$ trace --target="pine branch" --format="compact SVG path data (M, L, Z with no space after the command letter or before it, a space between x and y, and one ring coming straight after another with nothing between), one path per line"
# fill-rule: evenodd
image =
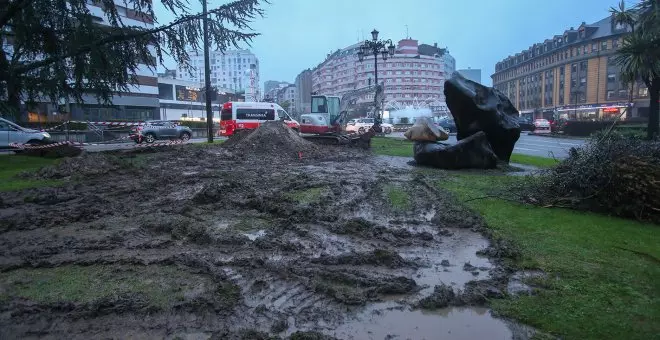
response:
M133 33L124 33L110 36L80 47L68 53L53 56L17 67L11 73L17 75L23 74L73 57L88 53L97 48L107 45L124 41L142 38L146 36L153 36L157 34L171 29L179 25L203 18L203 13L199 13L194 15L185 15L174 21L169 24L148 30L135 26L127 27ZM223 18L240 28L248 27L245 19L237 19L237 11L246 7L253 10L262 16L262 12L255 7L260 0L240 0L222 6L218 8L208 11L208 15L215 15L216 19ZM259 34L256 33L240 34L234 39L245 40L250 40ZM254 17L248 12L243 14L248 18ZM124 30L125 28L119 29Z
M2 16L0 16L0 29L5 27L10 20L27 5L32 2L28 0L17 0L9 4L6 8Z

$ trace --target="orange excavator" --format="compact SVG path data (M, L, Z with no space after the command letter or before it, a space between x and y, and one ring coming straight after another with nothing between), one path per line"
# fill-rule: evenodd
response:
M323 144L350 145L358 145L364 147L370 146L370 140L377 133L381 133L381 118L375 109L376 107L375 103L382 102L383 94L383 89L381 85L372 87L357 89L345 94L341 98L337 96L317 95L312 95L311 100L311 113L300 115L300 131L304 138L308 140ZM375 119L375 124L365 133L361 134L351 133L349 134L344 132L345 125L349 116L359 108L366 108L373 108ZM375 102L364 105L357 104L357 101L362 95L375 94L374 98Z

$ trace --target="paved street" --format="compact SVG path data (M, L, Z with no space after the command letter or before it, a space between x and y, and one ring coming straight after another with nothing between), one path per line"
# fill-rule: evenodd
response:
M584 144L584 140L580 139L572 139L556 138L528 135L525 131L516 144L514 152L522 154L545 157L566 158L568 154L568 150L572 147L579 147ZM135 144L131 143L122 143L85 146L85 150L91 152L95 152L113 150L129 149L134 148ZM395 132L387 136L391 138L404 138L402 132ZM195 139L191 139L188 143L201 143L206 142L206 138L199 138ZM457 143L455 135L451 135L447 143ZM10 153L8 150L0 151L0 153ZM216 141L220 137L215 137Z
M568 154L568 150L572 147L581 147L584 143L584 139L575 139L557 138L529 135L525 132L523 132L515 146L514 153L546 157L553 157L561 159L566 158ZM404 138L402 132L389 134L388 137L395 138ZM452 134L447 142L452 144L457 142L455 134Z

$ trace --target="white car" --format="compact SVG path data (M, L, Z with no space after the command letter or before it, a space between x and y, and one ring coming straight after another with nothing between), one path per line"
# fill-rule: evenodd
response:
M546 119L538 119L534 120L534 133L550 133L551 131L551 126L550 122Z
M361 134L366 132L373 126L375 122L375 118L359 118L357 119L352 119L348 121L346 128L346 132L356 132ZM389 134L393 132L393 125L386 123L381 123L382 130L384 134Z
M46 144L51 142L51 137L49 133L37 130L24 128L12 122L2 118L0 118L0 148L10 148L10 144Z

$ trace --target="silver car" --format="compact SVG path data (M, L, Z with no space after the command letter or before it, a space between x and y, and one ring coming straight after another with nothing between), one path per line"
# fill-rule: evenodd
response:
M39 145L51 143L51 137L49 133L37 130L24 128L12 122L2 118L0 118L0 148L10 148L10 144L26 144Z
M170 121L147 121L144 125L136 127L132 129L131 138L137 143L142 143L143 141L147 143L152 143L157 140L168 139L180 139L187 142L192 136L192 131L189 127L178 125L177 123Z

